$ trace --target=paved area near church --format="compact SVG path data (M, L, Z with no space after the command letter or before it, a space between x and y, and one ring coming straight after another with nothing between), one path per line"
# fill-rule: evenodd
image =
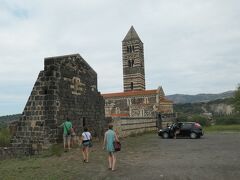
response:
M240 179L240 133L212 133L210 134L205 134L203 138L194 140L190 139L162 139L155 134L147 134L140 136L132 137L122 140L122 151L117 154L117 169L114 173L107 169L107 156L106 152L102 150L101 144L96 142L92 150L89 163L83 163L80 149L73 149L69 152L65 153L60 157L33 158L22 160L14 160L0 161L0 169L1 179L73 179L88 179L114 179L129 180L133 179L140 180L150 180L155 179L162 180L201 180L222 180L229 179L234 180Z

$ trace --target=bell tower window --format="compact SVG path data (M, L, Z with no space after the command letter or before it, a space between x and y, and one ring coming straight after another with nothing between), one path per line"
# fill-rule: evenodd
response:
M131 67L131 60L128 60L128 66Z
M131 46L127 46L127 52L130 53L134 52L135 50L133 45L129 45Z
M133 67L134 63L134 60L128 60L128 67Z

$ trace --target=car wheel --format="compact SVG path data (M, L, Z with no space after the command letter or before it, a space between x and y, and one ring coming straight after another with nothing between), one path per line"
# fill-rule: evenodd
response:
M197 134L193 132L190 134L190 138L192 139L196 139L197 138Z
M169 134L166 132L164 132L162 136L165 140L166 139L169 138Z

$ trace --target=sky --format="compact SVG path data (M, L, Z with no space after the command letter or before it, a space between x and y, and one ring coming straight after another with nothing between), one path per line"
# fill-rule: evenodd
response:
M44 67L44 58L54 56L79 53L98 74L98 89L101 93L118 92L123 91L122 52L122 41L132 24L144 44L146 89L155 89L162 85L165 95L180 94L218 93L236 89L240 79L240 1L236 0L64 0L0 0L0 115L16 114L22 112L39 73Z

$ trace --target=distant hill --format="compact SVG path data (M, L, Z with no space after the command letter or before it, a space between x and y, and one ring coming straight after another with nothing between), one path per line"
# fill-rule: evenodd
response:
M225 92L217 94L204 94L190 95L180 94L168 95L167 97L168 99L173 101L175 105L176 104L193 103L204 102L215 101L213 100L229 98L233 97L234 93L234 91L228 91L226 92Z
M12 115L0 116L0 123L8 123L19 120L19 119L21 116L21 114L16 114Z
M189 103L174 104L174 112L188 114L195 114L210 113L214 115L219 114L231 114L233 111L233 98L226 98L222 99L219 99L207 102Z

